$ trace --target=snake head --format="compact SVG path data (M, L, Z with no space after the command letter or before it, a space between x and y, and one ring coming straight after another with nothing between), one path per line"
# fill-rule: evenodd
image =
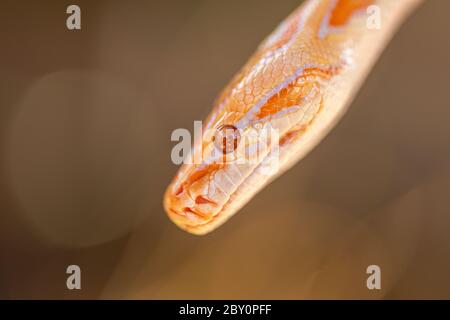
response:
M241 123L230 124L223 121L213 122L203 128L202 139L196 142L193 149L186 158L184 163L167 189L164 199L164 207L170 218L183 229L195 234L202 234L207 232L218 224L226 220L234 209L235 204L232 200L238 197L238 191L245 185L245 181L248 177L261 162L259 158L269 150L271 141L275 141L274 137L262 138L262 131L268 129L259 123L254 126L247 124L240 128L236 127ZM232 120L227 118L227 122Z

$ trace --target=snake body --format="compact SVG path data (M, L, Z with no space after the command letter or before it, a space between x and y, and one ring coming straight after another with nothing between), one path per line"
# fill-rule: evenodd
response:
M405 17L416 7L420 0L307 0L280 24L278 28L260 45L255 53L219 96L212 111L204 123L202 138L195 142L193 154L197 154L197 162L183 164L165 193L164 206L170 218L183 229L194 234L205 234L216 228L237 212L243 206L262 188L297 162L319 143L341 117L383 49ZM251 155L262 131L268 125L276 132L277 140L263 142L256 161L238 161L246 155ZM217 132L225 128L231 129L225 135L217 137ZM276 147L276 159L271 156ZM266 169L275 166L276 170Z

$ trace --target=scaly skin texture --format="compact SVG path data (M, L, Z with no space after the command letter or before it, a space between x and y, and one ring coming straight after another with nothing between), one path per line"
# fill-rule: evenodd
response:
M164 199L164 206L170 218L183 229L194 234L204 234L216 228L240 209L262 188L306 155L329 131L343 114L378 56L399 25L420 0L308 0L296 10L264 41L246 64L219 96L211 113L204 124L202 139L196 142L193 153L200 160L195 164L184 164L167 189ZM257 161L238 162L245 152L251 151L267 123L278 133L279 140L266 142L259 151ZM239 141L244 151L228 153L226 147L218 154L216 131L228 127L237 132L223 141L234 149ZM380 29L368 28L369 19L375 19L380 12ZM277 161L268 156L277 147ZM276 166L278 170L266 170Z

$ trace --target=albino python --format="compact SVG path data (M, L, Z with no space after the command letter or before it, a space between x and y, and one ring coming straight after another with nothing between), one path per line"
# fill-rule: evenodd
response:
M211 113L203 125L203 135L195 144L193 150L199 160L183 164L165 193L164 206L169 216L179 227L193 234L205 234L216 228L233 215L260 190L302 158L319 143L342 116L370 70L399 25L422 0L307 0L280 24L278 28L262 43L252 57L219 96ZM255 146L267 123L277 134L278 139L267 139L262 143L255 161ZM246 155L254 161L237 161ZM276 146L276 158L268 156ZM276 170L261 170L276 165Z

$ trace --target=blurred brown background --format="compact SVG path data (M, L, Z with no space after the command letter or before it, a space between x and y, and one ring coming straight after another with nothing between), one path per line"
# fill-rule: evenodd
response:
M275 298L279 299L328 298L450 298L450 162L449 90L450 76L450 1L430 0L406 22L384 54L354 102L348 114L325 141L293 169L269 186L229 222L207 237L196 237L180 231L166 217L161 204L163 191L177 169L170 161L171 131L181 127L192 129L193 121L206 117L216 94L248 58L260 41L302 1L294 0L198 1L75 1L82 9L82 31L66 30L66 8L72 1L2 1L0 18L0 298L140 298ZM373 263L382 267L382 291L366 290L366 267ZM82 268L82 291L66 290L66 267L74 263Z

